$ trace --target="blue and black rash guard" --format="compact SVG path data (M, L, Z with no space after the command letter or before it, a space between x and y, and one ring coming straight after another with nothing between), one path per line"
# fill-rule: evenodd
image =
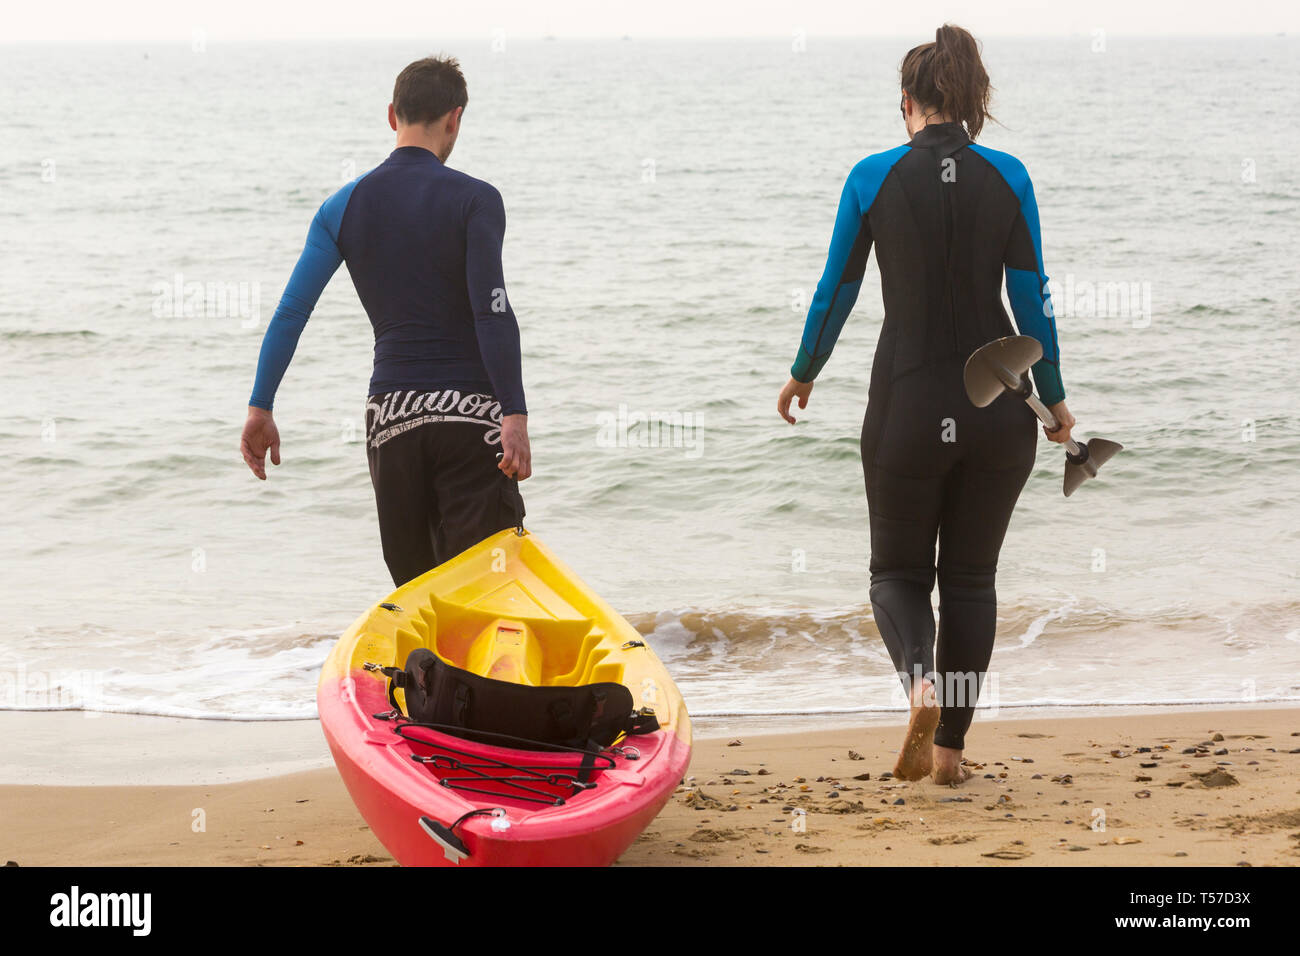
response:
M875 243L885 311L876 364L895 379L922 366L954 355L967 356L985 342L1015 333L1001 301L1003 276L1019 332L1040 340L1044 357L1031 369L1041 400L1050 406L1064 399L1055 324L1042 256L1039 218L1032 184L1023 163L1011 155L972 143L959 123L925 126L907 144L863 159L852 170L842 192L826 267L813 297L792 377L810 383L823 368L858 296L869 251Z
M343 187L322 204L309 229L306 244L264 336L250 405L269 409L310 314L335 270L344 261L375 332L374 365L368 395L405 389L427 390L451 388L492 394L501 404L503 415L527 413L522 382L519 327L506 297L501 258L506 216L501 196L493 186L445 166L430 150L410 146L397 148L384 163Z

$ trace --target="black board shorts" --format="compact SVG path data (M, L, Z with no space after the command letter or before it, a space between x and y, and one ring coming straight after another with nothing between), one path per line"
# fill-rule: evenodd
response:
M519 526L525 512L516 482L499 470L501 406L491 395L448 389L430 391L405 390L370 396L366 406L367 459L375 495L384 558L395 584L400 586L504 529Z

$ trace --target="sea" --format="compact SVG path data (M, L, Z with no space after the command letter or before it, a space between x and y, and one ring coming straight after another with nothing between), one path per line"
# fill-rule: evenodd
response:
M698 717L884 714L904 706L868 602L869 533L858 442L882 308L873 254L857 307L794 428L775 412L826 252L842 182L859 158L903 143L897 65L915 38L517 40L426 36L383 42L221 44L188 37L172 45L0 46L0 462L0 707L13 710L77 709L215 720L313 720L319 666L349 622L392 590L380 551L362 433L373 332L342 269L312 315L276 401L284 462L257 482L237 447L262 336L319 204L394 148L385 114L396 72L423 54L458 54L469 82L469 105L450 165L497 185L506 203L505 278L521 327L535 473L524 485L529 528L647 637ZM1300 38L1160 38L1083 35L986 39L995 118L979 141L1021 157L1033 177L1076 435L1122 441L1125 450L1069 500L1062 495L1063 451L1043 440L1004 544L998 580L998 635L983 703L997 709L1300 701L1300 305Z

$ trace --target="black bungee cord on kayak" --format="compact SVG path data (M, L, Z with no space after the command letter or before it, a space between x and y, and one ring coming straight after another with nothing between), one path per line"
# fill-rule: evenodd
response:
M446 788L494 796L499 796L552 806L564 806L567 797L538 789L542 785L562 790L568 789L571 796L596 787L596 782L582 778L594 773L616 767L615 753L609 751L553 746L547 749L553 752L579 754L583 759L579 766L568 764L548 764L521 766L483 753L461 749L448 743L408 734L409 729L421 728L452 736L459 728L446 725L399 720L393 729L396 734L413 743L439 751L429 755L412 754L411 759L441 772L467 772L467 776L453 777L438 775L439 783ZM502 746L536 745L536 741L503 734L479 734L499 741ZM483 787L475 784L496 784L513 792ZM506 771L504 775L486 771Z
M635 747L614 745L628 736L653 733L660 728L652 708L634 709L630 692L620 684L607 683L561 687L530 687L483 677L449 664L424 647L411 652L403 669L367 662L364 669L387 676L390 711L373 714L375 720L393 721L393 732L407 741L436 751L431 754L411 754L411 759L438 771L437 780L445 788L554 806L563 806L567 798L595 787L594 774L616 767L616 758L640 759ZM495 747L581 756L580 763L518 765L478 750L464 749L446 741L407 733L411 728L423 728L436 734ZM395 693L400 687L406 694L406 713L398 704ZM495 715L493 722L482 715Z
M570 796L596 788L597 782L585 777L616 766L616 756L635 761L640 756L635 748L618 746L597 750L546 745L547 751L582 754L581 764L519 766L482 753L463 750L447 743L408 735L407 729L424 728L440 734L454 736L465 728L411 721L397 710L373 715L377 719L395 721L393 732L407 741L441 752L425 755L411 753L411 759L441 772L467 771L470 775L462 777L437 776L439 783L445 788L552 806L564 806L567 800L563 794L548 793L534 785L544 784L561 790L568 789ZM449 824L443 824L428 815L419 818L420 827L442 847L447 858L456 864L470 855L469 848L455 832L466 820L479 815L499 817L506 828L505 809L500 807L479 807L465 813ZM479 737L499 738L503 743L524 746L539 745L538 741L501 734L478 732ZM497 789L475 786L476 782L495 784ZM483 772L504 769L505 775ZM470 763L468 759L488 762Z

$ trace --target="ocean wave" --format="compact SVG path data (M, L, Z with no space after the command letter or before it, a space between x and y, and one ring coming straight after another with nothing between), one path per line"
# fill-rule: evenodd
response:
M1300 600L1261 601L1228 609L1208 610L1184 601L1139 610L1119 608L1094 601L1086 603L1078 595L1062 594L1053 601L1037 602L1000 601L998 611L999 650L1034 645L1050 628L1054 635L1073 631L1093 635L1130 626L1159 631L1184 631L1192 627L1204 628L1210 622L1246 619L1248 623L1267 622L1272 631L1279 622L1300 621ZM676 641L683 634L694 640L722 637L734 644L768 639L773 633L815 633L822 641L840 635L879 637L869 603L818 609L804 609L778 606L706 610L691 607L624 615L643 635ZM1278 630L1287 640L1297 640L1300 630Z
M680 649L722 640L732 646L769 642L774 635L815 635L819 642L880 638L869 604L819 610L769 608L708 610L689 608L627 615L629 622L648 637ZM1029 646L1040 638L1052 622L1061 622L1066 628L1090 633L1132 622L1119 611L1099 604L1084 608L1077 596L1065 596L1060 604L1045 610L1039 605L1000 604L998 632L1004 640L1014 639L1018 647ZM1202 621L1205 616L1182 608L1142 615L1141 624L1159 627L1178 627L1181 622Z
M214 720L299 720L316 718L314 691L320 668L338 636L321 630L290 625L195 634L182 632L115 631L91 626L37 629L11 642L7 666L0 669L0 711L73 711Z
M0 341L10 341L14 342L31 341L42 342L68 340L85 340L103 338L102 333L88 329L51 330L35 329L9 329L0 331Z
M1106 606L1067 594L1049 603L1003 603L998 616L999 639L990 676L999 678L981 709L1164 707L1296 702L1300 687L1286 679L1300 638L1300 605L1286 601L1209 613L1185 603L1138 613ZM0 671L0 711L69 711L231 721L314 720L315 689L320 667L337 637L331 626L289 625L192 633L119 632L87 625L33 630L11 641L10 668ZM900 713L907 708L894 694L897 682L868 605L824 608L783 607L683 608L631 614L628 618L670 669L695 717L784 717ZM1278 679L1256 689L1261 653L1269 654ZM1231 654L1206 671L1201 654ZM1163 692L1145 693L1155 675ZM75 659L77 670L60 666Z

